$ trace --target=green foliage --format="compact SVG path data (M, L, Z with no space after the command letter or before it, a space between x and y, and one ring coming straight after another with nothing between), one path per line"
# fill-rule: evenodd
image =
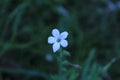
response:
M120 73L120 59L119 61L120 53L120 25L119 21L120 19L120 15L119 17L120 11L119 3L117 0L113 1L107 0L1 0L0 3L0 80L12 79L17 80L49 80L51 75L52 75L53 80L64 80L63 77L66 80L112 80L110 79L116 80L120 80L120 76L118 76ZM61 31L68 31L69 33L68 39L69 45L64 52L68 55L67 60L73 63L80 65L81 69L77 69L73 68L73 64L67 67L67 72L61 76L57 75L59 70L58 64L56 61L55 56L50 45L47 43L48 35L49 37L53 28L57 28ZM46 61L45 57L49 52L53 57L53 62Z

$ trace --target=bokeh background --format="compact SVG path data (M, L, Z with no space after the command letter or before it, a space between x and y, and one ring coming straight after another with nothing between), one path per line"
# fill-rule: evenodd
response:
M120 59L119 61L120 52L120 0L0 0L0 80L49 80L48 77L52 74L57 74L57 70L58 70L55 58L51 55L54 54L52 50L52 45L48 44L47 40L51 33L52 29L56 28L61 31L68 31L69 35L67 39L70 45L65 49L70 52L71 56L67 59L72 63L78 64L82 67L79 71L80 75L76 80L94 80L97 68L99 67L102 68L109 63L111 63L110 61L114 59L115 60L106 72L98 76L101 78L95 80L120 80ZM85 76L93 76L89 79L83 79L81 75L84 74L86 69L90 72ZM94 53L94 57L89 61L89 57Z

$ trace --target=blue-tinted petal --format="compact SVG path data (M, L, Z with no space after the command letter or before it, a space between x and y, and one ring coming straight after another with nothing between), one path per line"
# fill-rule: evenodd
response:
M53 52L55 52L59 50L60 48L60 43L57 43L57 42L53 44Z
M60 36L61 39L66 39L68 35L68 32L65 31L61 33Z
M62 47L67 47L68 45L68 41L66 40L61 40L60 44L61 44Z
M58 29L54 29L52 30L52 34L57 40L59 38L60 34L59 30Z
M54 37L50 36L49 38L48 36L48 43L51 44L55 43L56 41L56 39Z

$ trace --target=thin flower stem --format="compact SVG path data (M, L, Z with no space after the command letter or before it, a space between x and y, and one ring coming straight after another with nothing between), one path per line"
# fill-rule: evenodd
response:
M63 57L64 57L63 54L63 50L62 47L59 51L59 55L58 60L59 58L58 62L59 68L59 75L63 75L65 67L64 68L63 60L64 62Z

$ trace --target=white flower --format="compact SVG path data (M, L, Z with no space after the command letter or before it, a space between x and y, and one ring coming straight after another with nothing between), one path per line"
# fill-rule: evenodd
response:
M58 29L54 29L53 28L52 33L53 36L48 37L48 42L49 44L53 44L52 49L53 47L53 52L55 52L59 50L60 49L60 45L63 47L67 47L68 45L68 41L64 39L66 39L68 35L68 32L64 31L65 32L60 33Z

